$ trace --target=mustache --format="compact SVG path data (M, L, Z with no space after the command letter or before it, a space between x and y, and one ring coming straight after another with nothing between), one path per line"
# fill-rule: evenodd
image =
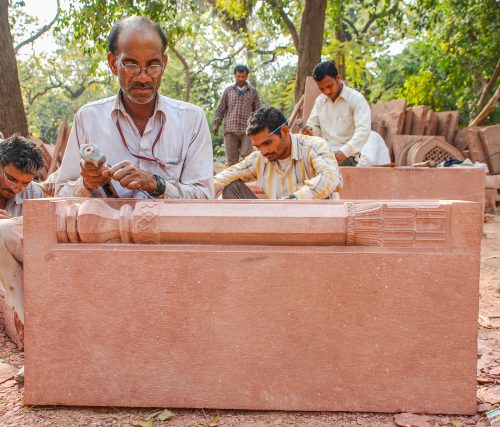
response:
M154 87L151 82L144 83L134 82L128 87L131 89L154 89Z

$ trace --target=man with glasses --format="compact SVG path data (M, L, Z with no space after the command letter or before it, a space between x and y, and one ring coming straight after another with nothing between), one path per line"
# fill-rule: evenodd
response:
M22 213L24 200L28 199L43 198L42 188L32 181L34 177L43 166L42 152L29 140L20 136L14 136L0 142L0 316L8 333L22 338L22 333L24 321L23 287L22 279L23 275L22 265L23 259L22 241L23 225Z
M228 168L215 176L214 181L215 192L222 195L223 199L255 199L255 194L243 183L256 180L258 184L264 191L268 199L333 199L338 198L338 192L342 184L342 179L335 156L329 149L326 141L317 137L291 134L285 116L277 109L271 107L258 109L249 119L246 131L256 150L239 163Z
M159 25L143 17L134 16L123 19L114 25L108 39L108 64L112 73L118 78L120 89L116 96L89 104L81 108L77 113L56 184L56 196L106 197L113 193L119 197L140 198L212 198L213 163L211 137L205 115L201 108L160 95L158 91L168 58L165 52L168 41ZM92 163L80 160L80 144L94 144L107 157L107 162L97 167ZM115 191L109 191L110 184Z

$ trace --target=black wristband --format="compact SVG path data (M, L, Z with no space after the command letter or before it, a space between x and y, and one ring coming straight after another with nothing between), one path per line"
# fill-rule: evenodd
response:
M164 194L166 188L166 184L164 179L160 176L156 175L154 175L157 185L157 189L154 191L148 193L153 197L158 197Z

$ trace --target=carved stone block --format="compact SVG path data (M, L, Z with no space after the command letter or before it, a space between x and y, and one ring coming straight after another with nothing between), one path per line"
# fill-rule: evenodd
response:
M408 152L407 159L408 164L411 165L431 160L436 164L439 164L444 161L449 159L464 160L464 157L462 153L452 145L445 142L443 137L435 136L421 141L413 145Z
M328 201L307 202L261 201L160 201L156 203L128 200L88 203L84 199L27 200L24 231L25 257L25 403L31 405L57 405L228 408L270 410L407 412L476 414L476 379L479 253L482 223L482 205L468 202ZM87 238L102 243L85 243Z

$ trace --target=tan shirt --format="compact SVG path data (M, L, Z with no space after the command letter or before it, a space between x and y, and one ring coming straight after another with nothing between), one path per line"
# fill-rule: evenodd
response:
M81 108L75 116L74 123L56 183L56 196L82 196L105 197L102 188L89 192L83 185L83 180L80 175L80 144L91 143L97 146L106 156L108 164L113 165L125 160L144 171L161 176L166 180L165 198L181 198L196 199L213 198L213 161L211 137L205 114L201 108L191 104L159 95L153 115L149 120L142 136L124 107L119 93L118 95L91 103ZM112 182L120 198L147 198L143 193L121 187L116 181ZM131 153L149 158L156 157L164 164L136 158ZM116 124L118 121L129 149L124 146ZM152 153L153 144L163 124L163 132Z
M304 135L297 135L291 134L291 155L288 162L270 162L256 150L239 163L228 168L215 176L214 185L216 194L220 194L228 184L239 179L245 182L257 180L258 184L264 191L268 199L280 199L293 194L298 199L317 199L338 198L338 192L342 185L342 179L336 159L323 139Z
M43 198L44 196L42 189L37 183L31 182L24 190L18 193L7 201L4 209L13 217L17 217L22 216L23 210L23 201L27 199L34 199Z
M306 124L312 127L314 135L323 137L328 143L332 151L342 151L344 155L348 157L359 153L368 139L371 129L371 111L368 103L362 94L344 84L341 92L337 99L333 102L330 98L323 94L321 94L317 97L309 118Z

